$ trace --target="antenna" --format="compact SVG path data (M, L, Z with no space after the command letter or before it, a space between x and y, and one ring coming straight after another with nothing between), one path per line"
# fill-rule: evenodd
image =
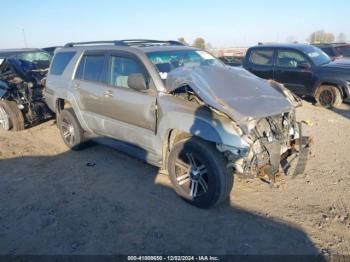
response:
M28 47L27 42L25 31L26 30L22 29L22 34L25 47L26 49Z

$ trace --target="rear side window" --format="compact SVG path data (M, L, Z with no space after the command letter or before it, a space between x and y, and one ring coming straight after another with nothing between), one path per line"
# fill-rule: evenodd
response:
M57 75L62 75L65 69L68 64L72 59L76 53L77 52L60 52L55 55L51 65L50 74Z
M75 78L78 79L82 80L100 82L104 82L103 76L105 63L105 56L103 55L85 55L80 62Z
M261 49L259 50L252 50L250 55L249 62L256 65L268 66L272 66L273 64L273 59L274 51L269 49L265 49L261 50Z

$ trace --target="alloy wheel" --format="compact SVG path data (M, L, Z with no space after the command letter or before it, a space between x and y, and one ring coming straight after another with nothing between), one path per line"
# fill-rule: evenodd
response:
M72 124L68 123L66 119L63 119L61 123L61 128L63 137L66 142L70 145L74 145L75 141L76 141L75 136L75 132L74 128Z
M192 198L196 198L205 194L208 190L208 171L205 165L198 160L192 153L186 153L186 155L180 157L176 160L175 165L176 179L179 186Z

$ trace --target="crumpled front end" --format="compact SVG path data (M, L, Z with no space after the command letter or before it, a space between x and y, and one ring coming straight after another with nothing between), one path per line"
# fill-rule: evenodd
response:
M242 174L247 177L258 177L270 182L275 182L278 177L283 174L295 176L304 172L308 155L309 143L309 139L302 136L301 124L296 121L295 116L295 110L275 116L268 117L253 121L243 127L245 135L242 137L250 146L244 155L233 154L229 154L228 157L231 165L235 168L236 172Z
M295 108L301 105L300 99L280 84L274 81L260 79L244 69L221 66L202 66L193 68L178 68L169 74L167 80L167 88L169 92L174 93L182 87L186 87L197 97L201 104L205 105L218 114L225 115L239 131L230 136L241 136L241 143L228 139L230 134L222 133L222 130L217 130L224 139L217 144L217 149L226 154L230 164L235 168L236 173L240 173L250 177L258 175L260 177L270 181L275 179L280 173L291 174L298 174L304 172L307 156L308 140L302 137L300 124L295 119ZM242 145L248 146L242 149Z
M53 117L45 102L42 91L44 87L43 80L46 77L47 69L42 69L36 66L34 63L14 58L9 58L0 60L0 100L6 100L15 102L23 115L26 126L31 126L44 120Z

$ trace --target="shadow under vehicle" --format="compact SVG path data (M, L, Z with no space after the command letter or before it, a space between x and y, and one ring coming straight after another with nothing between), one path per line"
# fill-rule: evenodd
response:
M103 137L129 145L128 152L135 151L134 156L146 155L139 152L140 148L148 153L146 161L168 172L175 191L188 202L199 207L211 207L226 200L232 188L234 174L241 174L245 176L257 176L272 182L281 174L291 172L291 161L300 159L305 145L301 135L301 129L295 118L295 107L299 106L299 101L293 94L277 83L260 79L242 68L227 66L205 51L183 45L175 41L141 40L118 40L120 41L71 43L56 51L48 75L45 91L45 96L48 106L56 114L61 135L66 145L76 151L90 138ZM296 167L297 172L304 170Z
M51 111L47 107L43 97L42 91L44 87L44 82L51 59L50 54L38 49L22 49L18 50L0 50L0 128L7 131L10 130L18 131L52 117Z
M84 261L116 261L113 255L128 254L147 255L151 254L166 255L172 254L181 255L237 255L229 259L220 261L236 261L242 255L242 261L326 261L308 234L300 225L260 214L256 211L234 204L234 197L216 209L215 214L210 210L193 208L176 198L167 177L158 173L158 169L105 146L94 145L81 152L69 151L55 155L29 156L0 159L0 197L4 204L0 209L1 225L1 237L0 254L5 255L17 255L30 254L35 255L32 261L40 261L38 254L51 256L60 261L60 255L76 255L75 261L80 261L83 254L87 256ZM93 259L93 255L110 255L113 259L105 260L103 256ZM94 162L96 166L87 166L86 161ZM142 156L147 158L147 152L143 151ZM16 166L16 172L10 168Z

